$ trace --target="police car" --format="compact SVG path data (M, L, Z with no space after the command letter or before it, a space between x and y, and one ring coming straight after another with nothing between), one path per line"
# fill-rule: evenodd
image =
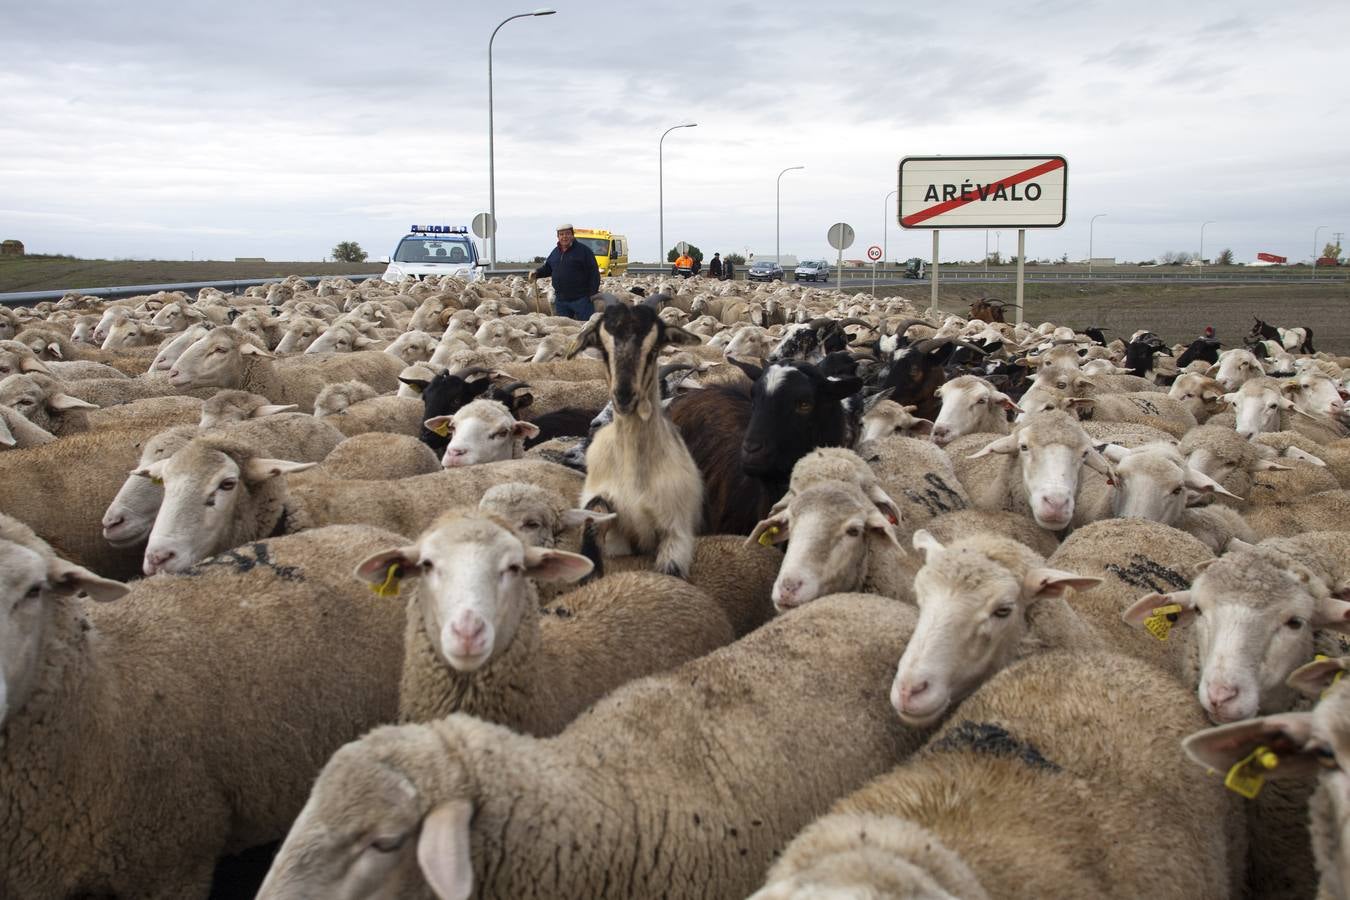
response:
M473 281L481 280L486 262L480 261L476 247L465 226L433 225L411 225L408 234L401 239L389 259L387 268L381 279L386 282L398 282L409 276L420 278L430 275L454 275Z

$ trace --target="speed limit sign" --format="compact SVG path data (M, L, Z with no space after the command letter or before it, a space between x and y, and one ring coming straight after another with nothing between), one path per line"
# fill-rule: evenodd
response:
M881 247L874 245L868 248L867 254L868 258L874 262L880 260L883 252Z

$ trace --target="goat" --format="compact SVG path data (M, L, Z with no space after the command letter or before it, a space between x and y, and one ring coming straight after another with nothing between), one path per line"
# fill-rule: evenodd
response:
M1178 359L1176 365L1179 370L1184 370L1189 364L1198 360L1202 360L1212 364L1218 362L1220 342L1204 338L1198 338L1190 343L1187 348Z
M605 535L606 551L612 555L654 551L658 572L686 578L691 566L702 504L703 486L699 471L676 427L662 410L656 355L663 344L699 344L698 337L682 329L665 325L651 306L611 305L585 325L568 355L570 359L589 346L599 350L604 361L614 419L598 431L587 450L587 472L580 505L589 508L596 502L603 503L618 516Z

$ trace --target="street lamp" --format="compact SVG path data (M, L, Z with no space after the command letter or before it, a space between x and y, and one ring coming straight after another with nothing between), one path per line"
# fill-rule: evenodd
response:
M658 265L664 264L662 253L665 249L663 229L663 140L672 131L677 129L697 127L697 123L688 123L670 127L662 134L658 144L659 170L659 251L657 259Z
M889 198L898 194L898 188L888 193L884 199L883 204L883 252L882 263L883 269L888 259L887 250L888 250L889 216Z
M1200 250L1199 254L1200 274L1203 274L1204 258L1203 250L1204 234L1205 227L1209 224L1214 224L1216 221L1211 220L1202 223L1200 234Z
M495 200L495 174L493 108L492 50L497 32L508 22L515 19L526 17L554 15L556 11L547 7L533 12L513 15L500 22L493 31L489 40L488 63L489 103L489 205L490 262L492 269L496 268L497 260Z
M788 171L804 169L806 167L798 165L786 168L779 172L777 179L776 198L776 223L775 262L781 266L780 232L781 214L781 177Z
M1330 227L1326 225L1320 225L1315 229L1313 243L1312 260L1312 264L1315 274L1316 263L1317 265L1318 254L1316 245L1318 241L1318 235L1322 229Z
M1088 263L1088 271L1089 277L1092 273L1093 257L1093 244L1095 219L1105 217L1109 214L1098 214L1091 217L1090 222L1090 237Z

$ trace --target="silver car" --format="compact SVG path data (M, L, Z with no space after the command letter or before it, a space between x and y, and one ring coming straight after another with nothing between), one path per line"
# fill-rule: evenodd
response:
M815 261L805 260L795 268L794 275L796 281L809 280L813 282L817 281L828 282L829 274L829 265L827 261L821 260Z

